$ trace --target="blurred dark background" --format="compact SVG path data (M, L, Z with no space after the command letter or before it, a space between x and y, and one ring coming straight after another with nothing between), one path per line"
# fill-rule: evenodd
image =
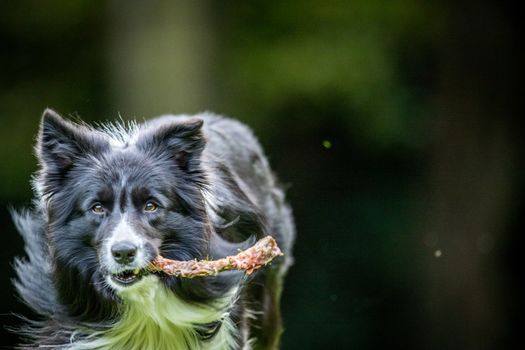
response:
M296 264L289 273L283 299L285 326L282 349L514 349L522 347L524 276L522 269L524 191L522 152L522 98L518 70L524 60L519 51L522 16L512 2L498 1L274 1L50 1L2 1L0 16L0 287L0 323L5 326L19 323L12 313L32 314L16 298L11 283L13 258L23 254L22 242L11 223L7 208L31 205L30 176L37 166L31 150L42 110L49 106L67 116L79 116L88 122L149 118L162 113L193 113L208 110L240 119L253 127L286 189L297 220ZM17 338L1 328L0 346L11 347Z

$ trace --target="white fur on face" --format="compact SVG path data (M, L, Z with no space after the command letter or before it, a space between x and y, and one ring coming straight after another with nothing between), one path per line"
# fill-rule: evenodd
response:
M148 263L144 249L145 245L145 240L140 236L129 222L127 214L124 214L120 221L111 234L108 239L103 242L103 262L108 271L115 273L135 268L144 268ZM128 265L124 265L120 264L115 261L111 252L111 247L116 244L124 241L129 242L137 247L137 252L134 261Z

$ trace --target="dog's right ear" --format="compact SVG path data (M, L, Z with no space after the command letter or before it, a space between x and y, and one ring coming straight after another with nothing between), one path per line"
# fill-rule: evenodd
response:
M54 111L50 109L46 109L43 114L36 147L36 153L41 166L41 170L40 179L48 190L53 190L53 185L60 185L63 180L65 175L75 164L79 159L87 154L95 155L100 152L107 146L107 142L99 134L85 126L76 124L65 120Z

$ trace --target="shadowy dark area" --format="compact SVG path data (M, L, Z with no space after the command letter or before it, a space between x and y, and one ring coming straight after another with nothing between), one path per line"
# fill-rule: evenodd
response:
M281 349L521 349L525 289L521 259L524 243L523 110L519 73L523 60L520 50L521 13L513 3L492 1L441 2L403 1L329 1L241 2L123 1L95 2L84 0L75 2L30 0L5 3L0 14L0 160L0 325L0 347L10 348L20 340L4 328L21 324L14 313L32 316L30 310L18 301L12 285L14 256L24 256L22 241L11 222L8 209L31 205L31 174L37 169L32 147L42 111L49 106L68 116L91 122L150 118L165 113L195 113L207 110L237 118L251 126L262 143L294 209L298 233L294 264L286 282L282 303L285 325Z

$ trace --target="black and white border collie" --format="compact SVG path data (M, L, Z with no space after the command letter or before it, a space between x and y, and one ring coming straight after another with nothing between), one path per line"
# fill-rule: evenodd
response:
M97 128L65 120L53 111L47 109L43 115L36 148L40 168L34 178L35 201L31 209L12 213L14 220L25 241L27 258L16 260L16 288L20 296L42 318L17 331L26 339L21 348L156 350L181 349L277 349L282 330L279 305L284 275L290 265L294 231L292 216L260 146L250 130L239 122L207 113L194 116L164 116L141 124L125 123L102 125ZM227 272L215 277L184 279L146 272L146 267L157 254L176 260L215 259L234 254L266 235L273 235L285 255L248 278L241 272Z

